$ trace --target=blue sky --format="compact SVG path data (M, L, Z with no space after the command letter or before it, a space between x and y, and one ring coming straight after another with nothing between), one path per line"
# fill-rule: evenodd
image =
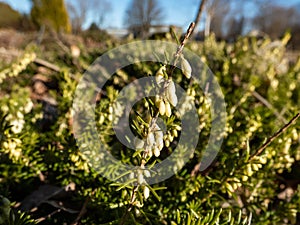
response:
M188 26L190 22L194 19L198 6L200 0L160 0L159 2L165 11L165 18L163 22L166 24L171 24L186 27ZM109 0L112 5L112 11L108 15L106 20L105 27L116 27L121 28L124 24L124 12L131 0ZM30 0L0 0L0 2L5 2L9 4L13 8L24 13L28 13L30 10ZM268 0L277 4L288 7L295 5L300 5L300 0ZM255 13L255 9L250 3L245 7L250 16ZM93 18L89 18L89 24Z

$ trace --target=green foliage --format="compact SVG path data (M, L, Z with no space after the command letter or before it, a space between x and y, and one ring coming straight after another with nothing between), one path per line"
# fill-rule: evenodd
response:
M288 33L282 40L272 41L267 38L259 40L253 37L244 37L231 44L216 41L213 35L203 43L191 42L186 46L202 57L217 77L224 94L227 106L227 119L225 138L217 159L207 171L199 172L197 168L209 135L211 119L209 102L198 85L188 85L188 69L182 74L179 70L175 70L172 79L183 87L197 107L201 131L197 148L190 160L176 175L158 184L150 185L142 181L150 173L142 169L142 163L154 164L171 154L180 134L180 124L171 105L171 115L164 110L161 101L166 105L170 98L146 98L136 104L131 115L132 129L139 138L150 136L151 119L158 113L167 125L160 154L153 152L152 156L142 148L135 152L121 145L112 129L112 112L123 111L115 101L120 90L134 79L149 75L170 78L168 70L161 69L163 65L147 62L134 64L120 70L107 82L95 109L95 117L100 139L105 143L108 151L123 162L137 166L137 173L125 175L131 176L127 183L120 185L106 179L93 170L77 147L72 130L72 112L71 108L75 89L82 74L70 72L85 69L96 54L92 52L79 58L80 65L68 64L59 72L51 73L51 79L56 80L57 86L50 94L57 100L57 115L47 126L46 130L41 129L40 124L46 116L42 102L32 99L28 87L31 83L23 78L38 71L33 62L38 53L27 52L13 63L0 71L1 84L0 117L0 193L12 201L18 202L23 200L38 186L46 183L62 187L73 181L76 185L76 194L68 199L78 212L83 208L85 212L80 218L82 224L255 224L296 224L300 200L299 181L299 163L300 159L299 132L300 122L298 121L276 139L259 155L255 155L256 151L265 141L269 137L282 127L299 111L300 99L300 60L291 65L285 55ZM50 215L45 221L51 224L71 224L78 215L69 210L55 214L43 205L39 205L32 217L36 219ZM109 166L104 171L113 174L117 169ZM65 62L58 57L57 64L61 65ZM182 163L178 156L178 165Z
M9 200L6 198L0 195L0 224L3 225L32 225L36 224L34 220L30 218L30 216L24 213L20 212L13 212L10 205L11 204Z
M65 0L53 0L49 1L45 0L32 0L32 4L33 4L31 11L31 17L33 21L38 27L42 27L44 25L50 28L55 30L57 32L62 32L60 31L67 32L67 33L71 32L71 26L66 8L64 1Z
M84 39L89 39L94 41L97 42L103 42L108 40L111 39L113 40L114 38L111 36L104 30L99 29L97 25L94 23L92 23L90 27L86 30L82 32L82 37L86 38Z

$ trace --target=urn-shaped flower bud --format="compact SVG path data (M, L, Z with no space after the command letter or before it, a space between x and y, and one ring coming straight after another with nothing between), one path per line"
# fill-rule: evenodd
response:
M251 164L247 164L246 169L246 175L250 176L250 178L253 174L253 171L251 167Z
M178 99L177 100L175 85L173 81L170 81L168 86L166 90L166 96L168 101L175 107L177 105Z
M149 146L153 146L155 142L154 134L151 132L147 135L147 143Z
M172 130L172 134L174 137L178 137L178 133L176 129L174 129Z
M150 192L149 188L146 186L144 186L143 189L144 198L146 199L149 198Z
M154 155L157 157L161 156L160 155L160 151L156 145L153 150Z
M165 104L163 100L160 100L159 105L159 111L160 115L164 116L163 115L165 114L166 110Z
M163 83L164 77L164 73L166 70L165 64L164 66L160 67L158 71L156 73L156 81L159 85L162 81Z
M172 113L170 104L167 100L165 103L165 109L166 107L165 113L167 117L170 117Z
M192 69L189 63L186 59L182 57L181 60L181 66L182 72L188 79L191 78Z
M164 144L163 139L163 132L161 131L156 131L155 134L155 139L156 145L159 149L160 151L163 147L163 142Z
M228 191L233 193L234 191L234 189L231 184L227 183L225 183L226 188Z
M134 172L131 172L129 175L129 179L134 179L134 175L135 177Z
M259 169L258 165L256 164L252 164L252 168L254 171L258 171Z
M140 139L137 137L135 137L134 140L134 144L137 149L140 149L144 147L144 141Z
M144 170L144 174L146 177L150 177L151 175L149 170Z
M170 141L169 140L165 140L165 146L168 147L170 146Z
M144 178L142 173L140 173L142 172L138 173L137 180L138 184L142 184L144 182Z

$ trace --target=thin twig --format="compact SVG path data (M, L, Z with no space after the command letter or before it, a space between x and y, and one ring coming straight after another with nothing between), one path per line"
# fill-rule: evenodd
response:
M136 192L137 192L139 186L138 185L134 187L132 193L130 201L125 213L124 214L122 217L120 224L120 225L124 225L127 217L128 213L132 210L136 196Z
M189 28L188 28L186 33L182 41L181 40L181 44L179 45L175 54L175 58L178 58L180 56L187 41L193 32L195 27L195 22L192 22L189 26Z
M37 223L39 223L46 220L46 219L50 218L54 215L60 212L61 210L62 209L58 209L56 210L44 217L39 218L36 220L34 221Z
M281 121L285 124L287 123L287 120L275 109L271 103L270 103L262 96L257 92L256 91L252 91L251 93L253 97L254 97L258 100L268 108L273 111L274 115Z
M42 59L38 58L34 59L34 62L39 65L43 66L52 70L56 72L61 72L61 69L56 65Z
M298 113L286 124L281 128L274 134L269 138L267 140L263 145L256 150L254 154L250 156L249 161L253 159L255 157L261 154L268 145L272 143L275 139L289 128L300 116L300 113Z
M91 198L89 197L87 197L78 215L74 221L74 222L71 223L71 225L78 225L78 223L83 216L87 211L86 209L89 202Z
M202 0L199 6L199 7L195 20L195 28L197 26L201 18L202 12L203 12L206 1L207 0Z
M189 26L189 28L188 28L186 33L182 41L181 40L181 44L178 47L176 52L174 56L174 60L173 61L172 66L168 75L170 76L168 77L172 77L172 75L175 69L178 62L178 60L182 53L184 47L187 41L193 32L195 27L195 23L193 21Z

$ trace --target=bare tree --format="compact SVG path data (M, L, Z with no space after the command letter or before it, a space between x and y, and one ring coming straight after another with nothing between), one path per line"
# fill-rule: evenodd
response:
M135 33L135 35L144 38L148 35L150 27L155 24L160 23L164 16L163 11L157 0L132 0L128 6L128 7L125 14L125 19L124 23L128 28L129 29Z
M268 34L269 36L273 38L277 38L281 36L286 31L294 26L299 20L298 14L294 8L287 8L269 3L270 4L265 4L261 6L259 12L255 17L253 20L253 25L258 29L263 32Z
M237 37L242 35L244 26L245 24L245 17L242 16L241 18L236 18L233 16L232 16L229 21L228 26L227 37L225 38L229 41L234 41L238 38Z
M198 9L197 14L194 21L195 23L195 27L197 27L200 21L204 8L205 8L206 0L200 0L200 4Z
M205 26L205 30L204 32L205 36L209 36L210 32L213 31L216 35L217 36L222 36L224 32L223 29L223 25L229 12L230 8L230 2L227 0L208 0L205 6L206 15Z
M67 4L68 9L72 24L74 34L80 32L83 28L83 26L87 20L89 16L93 18L93 22L97 24L97 25L101 27L102 26L105 19L105 16L112 10L111 5L109 1L107 0L75 0L71 1L68 1Z

